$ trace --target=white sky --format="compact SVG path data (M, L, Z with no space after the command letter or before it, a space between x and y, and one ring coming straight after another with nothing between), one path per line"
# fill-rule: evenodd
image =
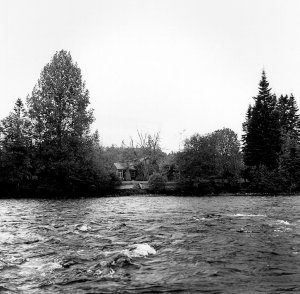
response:
M90 99L96 120L92 128L99 129L103 145L120 144L123 139L128 143L130 136L136 139L137 129L150 133L160 132L163 151L178 150L181 140L196 132L203 134L228 126L240 135L247 107L257 93L261 72L264 67L271 86L276 94L293 94L300 105L300 1L284 0L213 0L199 1L179 0L136 0L103 1L80 0L35 0L0 0L0 71L1 91L0 118L7 116L18 97L24 99L32 90L39 77L42 68L48 63L55 52L62 49L68 50L81 69L83 77L90 92Z

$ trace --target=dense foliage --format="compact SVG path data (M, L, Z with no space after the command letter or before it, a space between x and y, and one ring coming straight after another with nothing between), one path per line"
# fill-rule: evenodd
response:
M81 72L77 65L73 61L70 54L63 50L56 53L42 71L39 79L31 95L27 97L27 110L20 99L17 100L13 112L6 118L1 121L1 180L2 188L15 193L16 188L21 194L26 189L39 195L53 194L58 195L71 195L83 193L91 194L108 188L114 180L114 175L110 175L105 167L103 157L103 151L99 144L98 133L90 134L90 126L94 119L92 110L88 108L89 104L89 94L82 79Z
M234 186L238 184L242 167L242 157L240 151L240 145L236 133L226 127L206 135L202 135L196 134L185 141L184 150L177 155L178 161L178 167L180 174L180 180L183 182L187 182L196 186L207 181L227 183L229 185Z
M254 99L254 105L249 107L243 127L244 131L243 140L243 149L244 161L246 166L245 175L250 182L250 188L252 191L273 192L290 192L299 190L300 184L299 178L300 172L299 127L299 118L297 104L292 94L290 97L281 95L278 100L274 94L271 94L271 89L267 80L264 70L259 85L259 93Z
M159 193L164 191L166 187L166 181L164 177L160 174L159 173L155 173L151 175L148 182L148 189L152 192Z

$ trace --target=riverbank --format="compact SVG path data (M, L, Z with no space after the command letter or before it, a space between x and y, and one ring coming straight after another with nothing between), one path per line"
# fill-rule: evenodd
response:
M229 184L228 182L212 181L206 181L201 183L197 183L197 185L175 182L166 182L164 189L154 191L150 189L147 181L124 181L115 189L113 194L108 196L125 196L146 195L150 195L154 196L158 195L173 196L193 196L197 197L206 196L246 196L275 196L279 195L284 196L291 196L300 195L300 192L280 192L276 193L272 192L267 192L251 191L249 186L247 182L244 182L236 184Z
M150 189L147 181L126 181L112 187L102 187L102 189L92 187L88 189L81 188L77 189L73 187L61 187L59 190L57 187L39 186L16 186L4 187L7 189L0 188L0 199L22 199L26 198L39 199L75 199L84 197L89 198L114 197L125 196L143 196L148 195L155 196L159 195L172 196L187 196L199 197L216 196L220 197L227 196L278 196L276 195L289 196L300 195L300 192L280 192L276 193L272 192L262 192L250 190L248 184L229 185L228 183L212 182L207 182L194 185L176 182L166 182L164 188L157 190Z
M119 185L115 187L115 194L120 196L125 195L147 194L149 193L169 195L176 195L180 196L191 195L195 195L199 196L206 195L217 195L223 193L228 193L233 194L241 192L246 192L241 190L245 188L240 184L236 184L234 185L227 182L213 181L205 181L197 183L198 184L193 183L173 182L169 181L164 183L161 187L153 189L147 181L122 181Z

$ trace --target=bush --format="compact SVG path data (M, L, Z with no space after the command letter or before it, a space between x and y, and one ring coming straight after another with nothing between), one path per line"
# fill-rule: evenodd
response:
M166 182L165 178L161 175L157 173L154 173L154 174L150 176L148 183L149 190L153 192L161 192L165 190L166 186Z
M287 190L285 177L281 176L278 170L269 170L265 165L261 165L258 167L254 167L249 170L249 178L250 182L249 186L250 190L254 192L271 193L278 193L283 192Z

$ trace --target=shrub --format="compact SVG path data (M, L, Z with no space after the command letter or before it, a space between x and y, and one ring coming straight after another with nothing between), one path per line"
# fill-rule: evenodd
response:
M161 192L165 190L166 185L166 181L164 177L161 174L155 173L152 175L151 175L148 182L149 190L153 192Z

